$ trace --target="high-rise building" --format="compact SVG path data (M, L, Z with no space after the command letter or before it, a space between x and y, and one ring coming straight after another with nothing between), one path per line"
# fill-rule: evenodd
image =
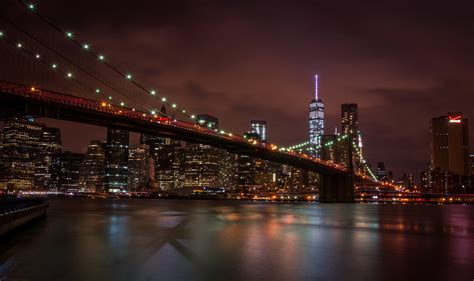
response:
M149 156L149 150L143 145L133 147L129 150L128 165L128 190L133 191L141 191L146 190L150 179L149 174L149 163L150 165Z
M107 131L107 142L105 152L105 178L104 176L105 189L109 192L114 192L127 191L128 163L129 139L129 132L123 130L108 128Z
M81 167L82 163L84 159L84 154L78 153L74 153L68 151L61 153L59 158L60 168L59 182L58 191L64 192L79 191L79 171Z
M359 144L360 139L359 135L360 135L358 123L358 104L341 104L341 130L342 134L349 136L355 144Z
M103 183L105 171L105 155L104 150L105 146L99 141L94 140L90 143L85 154L83 163L80 170L79 181L79 188L81 191L96 192L100 192L104 191Z
M220 153L219 149L203 144L191 144L186 147L185 164L185 187L219 187L219 163Z
M318 89L318 75L315 75L315 94L314 99L312 99L309 105L309 140L311 144L312 155L316 157L320 157L321 138L324 133L324 105L323 101L319 98Z
M219 149L203 144L187 144L185 158L185 181L184 183L185 187L219 187L219 160L221 151ZM208 114L197 115L197 124L204 127L214 130L218 130L218 119L215 117Z
M59 157L62 151L62 145L60 129L56 128L45 127L43 130L43 135L40 144L40 150L37 156L35 167L35 187L39 189L48 190L57 190L59 181L60 168Z
M252 157L245 155L238 155L237 164L238 173L238 177L237 181L238 185L243 186L255 185L256 183L255 177L256 173L256 159Z
M251 131L249 132L257 134L260 136L261 141L266 142L267 138L266 139L267 129L267 122L264 120L251 120Z
M359 128L358 119L358 104L341 104L341 133L348 136L349 140L350 149L352 149L353 160L354 164L354 168L357 172L361 170L361 165L362 161L361 157L363 152L362 149L362 140Z
M449 113L448 116L443 116L432 119L431 126L431 132L432 136L431 143L431 163L433 169L438 168L460 175L470 175L469 143L468 132L468 120L462 117L462 113Z
M149 152L154 162L154 175L153 177L157 185L159 190L168 190L181 187L182 180L180 177L182 173L179 173L180 165L183 161L179 158L183 155L180 153L181 145L180 141L168 138L141 134L141 143L149 146ZM160 111L162 115L166 116L167 114L165 105L163 105Z
M218 164L219 170L219 186L228 189L233 187L236 185L237 177L237 160L238 156L225 150L220 150L219 160Z
M2 161L4 166L3 180L5 187L11 190L26 190L34 188L35 172L36 160L41 150L40 146L43 136L44 125L36 122L30 117L25 118L15 118L7 119L4 124L3 151Z
M377 166L376 175L376 176L379 181L387 181L387 170L386 170L384 162L379 162Z
M446 174L453 180L444 180L444 192L447 193L464 193L470 190L471 164L469 152L468 120L459 113L450 113L446 116L435 117L431 121L431 166L432 170L439 169L438 175ZM435 182L434 185L438 187L438 192L443 185ZM432 179L443 178L439 176Z

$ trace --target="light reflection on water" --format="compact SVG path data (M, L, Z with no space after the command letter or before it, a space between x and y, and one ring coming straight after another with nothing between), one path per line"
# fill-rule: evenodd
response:
M2 276L9 280L318 280L398 280L402 275L407 280L471 280L474 276L474 206L331 204L286 204L219 201L125 200L54 199L47 220L36 223L0 244L0 281Z

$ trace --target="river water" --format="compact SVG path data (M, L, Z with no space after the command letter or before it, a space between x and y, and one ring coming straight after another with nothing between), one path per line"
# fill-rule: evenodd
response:
M28 281L35 280L268 280L474 280L474 205L409 205L277 203L222 201L152 200L52 199L47 219L33 223L0 242L0 280Z

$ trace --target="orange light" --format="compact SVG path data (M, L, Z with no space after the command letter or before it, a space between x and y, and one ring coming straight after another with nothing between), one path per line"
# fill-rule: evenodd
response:
M101 106L105 107L107 105L104 101L103 103L102 101Z
M31 91L35 91L37 89L35 87L31 87Z

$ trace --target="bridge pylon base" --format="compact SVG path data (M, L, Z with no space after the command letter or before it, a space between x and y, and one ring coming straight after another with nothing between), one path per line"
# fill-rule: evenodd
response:
M355 199L354 192L355 194L354 183L354 178L353 174L339 175L327 175L321 174L320 178L320 182L319 193L320 191L319 200L322 203L353 203Z

